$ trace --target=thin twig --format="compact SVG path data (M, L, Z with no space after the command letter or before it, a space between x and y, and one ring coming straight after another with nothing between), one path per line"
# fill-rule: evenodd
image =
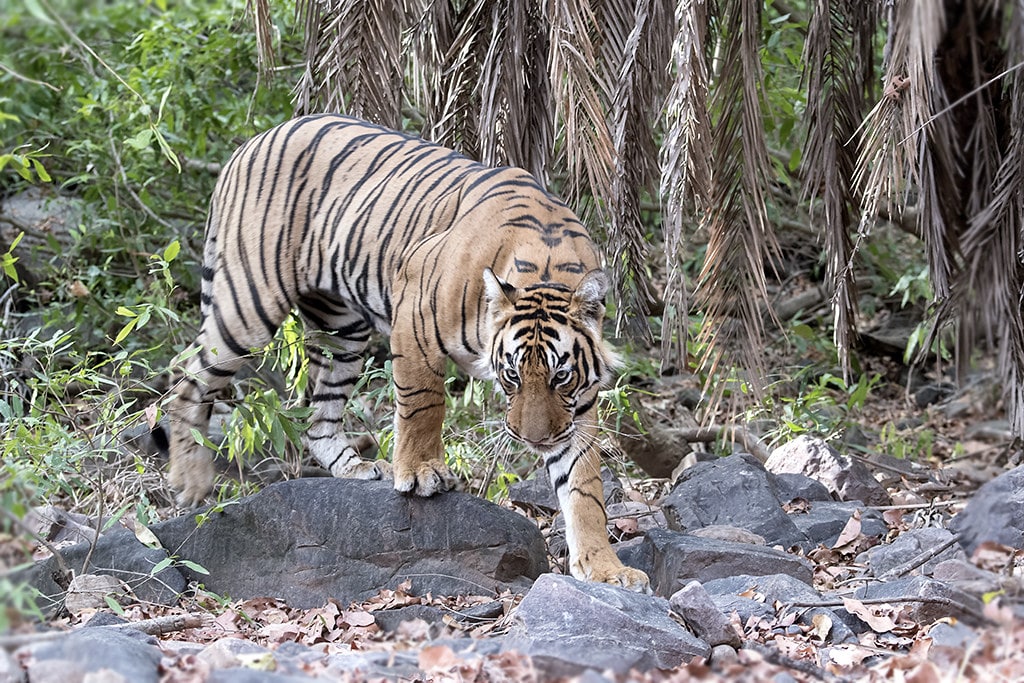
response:
M901 576L924 564L943 552L953 545L959 542L960 538L960 533L954 533L950 539L932 548L926 550L908 561L893 567L876 578L883 581Z
M136 630L149 635L159 635L203 626L208 620L207 615L195 614L185 614L183 615L171 615L129 623L107 625L87 628L121 630ZM83 629L79 628L68 631L54 631L6 636L0 637L0 648L10 650L27 645L57 640Z
M17 72L0 61L0 69L14 78L31 84L43 86L55 92L61 92L61 88L46 82L37 80L23 75Z

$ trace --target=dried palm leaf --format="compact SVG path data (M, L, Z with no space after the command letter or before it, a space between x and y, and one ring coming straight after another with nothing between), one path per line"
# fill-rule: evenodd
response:
M759 63L761 3L754 0L731 0L721 3L719 37L724 50L719 80L712 94L714 164L710 208L701 219L710 239L695 295L706 314L697 342L702 349L701 368L707 378L705 389L713 407L719 405L728 385L715 376L724 359L737 360L749 373L748 384L755 393L760 393L764 375L762 352L763 331L761 307L768 304L765 265L779 250L768 218L764 193L768 185L769 160L762 121L763 82Z
M614 150L606 120L603 94L609 92L596 68L598 61L593 37L599 27L590 0L548 0L546 8L550 31L550 48L549 71L555 110L556 136L562 140L557 164L567 170L567 181L562 190L563 197L571 206L582 207L585 194L596 199L591 206L597 213L597 218L603 222L604 208L598 199L611 196L611 170L613 166Z
M964 276L954 287L955 306L944 307L940 321L957 314L961 325L957 351L962 364L973 346L978 326L986 334L989 345L997 348L999 369L1004 380L1004 397L1013 430L1018 435L1024 434L1024 320L1020 299L1024 293L1024 265L1021 260L1022 238L1024 234L1024 196L1019 189L1024 183L1024 69L1014 68L1006 93L993 82L1007 73L1003 69L1008 61L1018 67L1024 62L1024 7L1017 3L1009 22L1007 54L1002 53L997 40L972 40L966 57L970 60L972 80L978 85L965 93L970 101L959 120L975 119L974 129L967 137L967 159L976 159L976 164L965 165L965 183L971 190L968 202L970 221L961 241L965 262ZM999 7L981 4L967 9L967 18L978 36L998 34L1003 22ZM1005 149L990 177L993 150ZM987 198L986 205L979 207L980 198ZM1005 138L996 134L997 130L1005 131Z
M297 85L294 100L297 112L306 113L313 111L342 111L395 128L399 127L404 79L402 35L409 23L403 0L298 0L297 8L304 20L306 70Z
M613 276L621 303L618 309L617 324L621 328L626 321L634 334L650 334L645 323L653 297L649 278L646 272L648 245L645 226L640 215L641 194L651 188L656 173L657 147L655 143L652 117L658 108L667 78L664 66L668 60L674 35L672 28L673 7L665 0L639 0L631 17L632 25L615 66L607 65L609 80L613 75L615 85L611 102L610 119L615 165L609 202L610 223L607 242L613 266ZM613 4L634 6L634 3L605 3L606 10ZM606 35L617 35L620 30L611 30Z
M438 9L424 16L429 18L427 31L436 53L427 69L423 80L428 89L420 94L420 103L424 108L427 121L424 131L426 137L437 142L454 148L475 159L481 158L479 123L480 97L478 85L489 42L491 5L489 0L478 0L456 9L452 3L437 0L430 5L444 5L444 10Z
M477 85L481 102L479 125L482 161L490 165L513 165L526 168L539 179L544 180L551 143L552 128L549 117L546 58L547 26L537 0L500 0L491 4L491 21L489 42Z
M803 57L807 87L808 136L803 154L803 201L810 200L814 219L815 199L820 200L821 216L827 262L826 280L831 284L835 342L844 375L849 373L849 351L856 332L856 286L852 268L847 267L853 255L853 242L850 234L855 190L852 185L856 156L854 148L849 143L864 113L866 97L873 74L873 35L877 19L874 5L856 0L816 0L809 25Z
M687 206L695 207L699 215L712 206L711 181L711 123L708 110L709 72L707 57L708 43L708 18L706 0L682 0L677 6L675 15L676 33L672 48L672 70L675 77L665 103L666 130L660 153L661 172L662 226L666 254L667 276L664 295L665 309L662 318L662 359L683 368L689 304L686 285L682 276L683 244Z
M253 19L255 31L257 52L257 64L260 73L264 75L272 73L276 60L273 42L274 29L270 11L269 0L247 0L246 11L250 13Z

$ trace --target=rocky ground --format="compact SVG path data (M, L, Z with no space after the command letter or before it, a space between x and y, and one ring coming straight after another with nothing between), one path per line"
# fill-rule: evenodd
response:
M277 483L248 498L198 515L180 515L146 529L115 525L96 536L95 521L52 508L36 510L28 521L62 556L45 558L21 576L50 598L56 617L41 630L25 626L0 640L0 681L98 681L511 680L1001 680L1024 679L1024 603L1021 598L1024 533L1024 467L1008 469L965 498L943 495L918 503L923 490L951 491L942 471L900 460L851 457L812 437L800 437L772 451L765 462L742 451L723 458L699 457L654 501L606 472L609 529L622 560L649 573L655 595L641 595L560 575L560 526L551 492L542 479L518 484L507 507L456 492L425 501L396 495L386 483L311 478Z

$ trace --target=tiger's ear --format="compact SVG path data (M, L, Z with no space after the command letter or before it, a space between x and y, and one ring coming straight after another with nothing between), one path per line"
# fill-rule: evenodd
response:
M497 277L490 268L485 268L483 275L485 300L489 307L496 305L500 307L513 304L518 297L518 291L516 287L505 281Z
M604 302L609 286L608 276L601 270L594 269L586 273L574 291L570 307L570 314L594 328L599 328L605 312Z

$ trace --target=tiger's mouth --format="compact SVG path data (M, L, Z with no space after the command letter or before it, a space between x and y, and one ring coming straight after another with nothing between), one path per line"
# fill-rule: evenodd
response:
M524 446L532 452L542 455L564 448L571 442L572 432L555 435L550 435L541 440L535 440L529 439L519 434L506 422L504 426L506 432L510 438Z

